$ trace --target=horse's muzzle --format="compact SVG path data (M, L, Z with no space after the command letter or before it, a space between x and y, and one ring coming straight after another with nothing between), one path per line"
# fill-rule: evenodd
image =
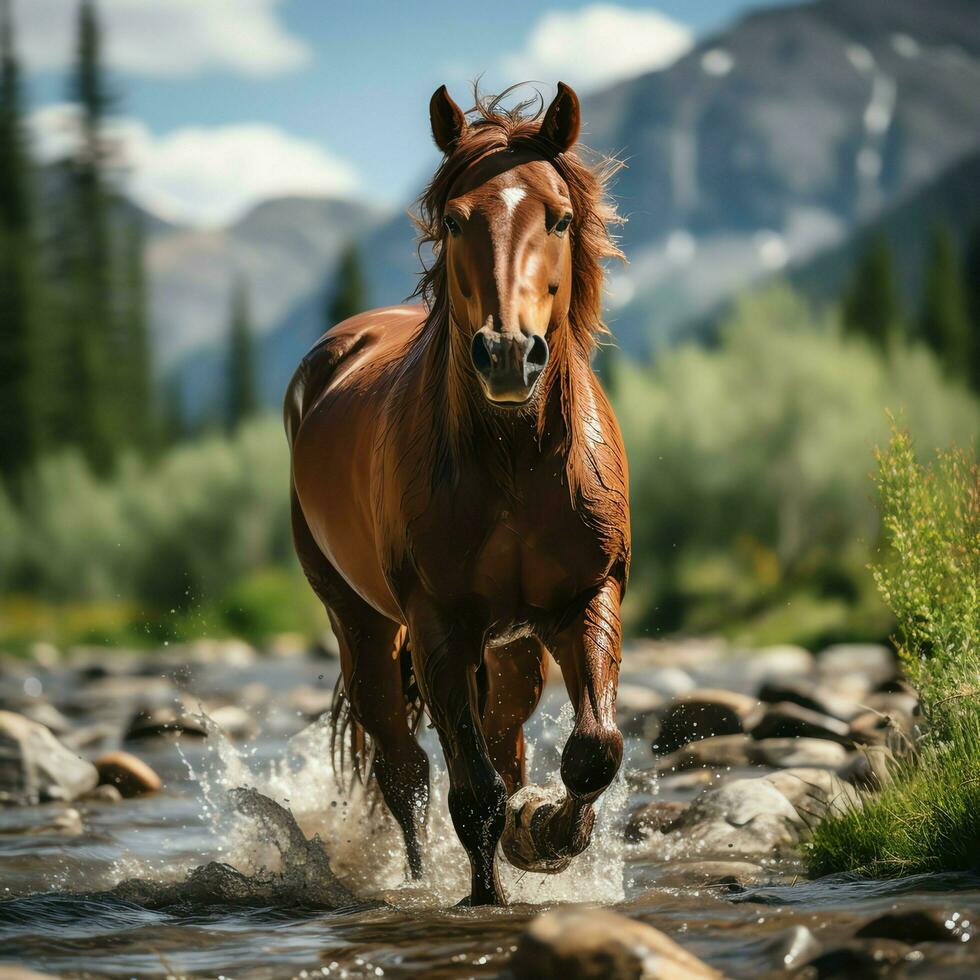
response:
M516 405L523 404L531 398L536 383L548 363L549 351L547 341L539 333L526 335L522 332L499 332L485 325L474 336L471 347L471 356L474 367L483 384L488 399L494 403Z

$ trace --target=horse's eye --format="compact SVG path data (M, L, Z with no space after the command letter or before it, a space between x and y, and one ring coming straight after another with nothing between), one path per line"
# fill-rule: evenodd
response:
M457 220L452 215L445 215L443 218L443 224L445 228L454 238L461 234L461 228Z
M562 236L569 226L572 220L572 215L570 212L566 212L559 220L554 227L553 231L558 237Z

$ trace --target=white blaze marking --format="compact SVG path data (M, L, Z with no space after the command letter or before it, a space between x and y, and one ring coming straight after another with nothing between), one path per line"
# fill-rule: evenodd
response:
M518 187L507 187L500 190L500 195L506 205L508 213L508 217L512 217L516 207L526 195L526 191L522 188Z

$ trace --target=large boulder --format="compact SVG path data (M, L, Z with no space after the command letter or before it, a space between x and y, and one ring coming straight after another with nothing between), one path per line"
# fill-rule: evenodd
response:
M514 980L706 980L720 977L719 973L686 951L663 933L651 926L604 909L566 907L549 911L533 919L522 935L503 975Z
M729 781L702 793L672 825L672 836L677 837L681 851L706 857L715 856L729 859L741 856L758 857L790 849L799 839L799 816L795 807L778 788L760 778L749 778Z
M791 851L813 824L828 813L840 813L861 803L856 790L828 769L798 767L775 772L762 777L732 780L706 790L674 820L661 828L675 840L676 853L730 859L742 857L757 857Z
M64 746L48 728L21 715L6 711L0 711L0 803L27 805L50 801L71 801L91 790L98 784L98 772L93 765Z
M757 700L741 693L719 689L700 689L674 698L666 710L662 721L661 730L653 751L660 753L672 752L686 744L712 736L739 734L750 730L756 721L759 708Z

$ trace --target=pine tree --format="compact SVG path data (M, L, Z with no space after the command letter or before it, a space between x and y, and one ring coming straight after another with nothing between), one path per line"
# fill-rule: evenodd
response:
M977 224L969 235L964 252L963 269L963 283L967 309L970 323L970 350L969 363L970 367L969 378L974 389L980 392L980 224Z
M119 344L119 332L113 295L111 230L105 170L108 154L103 132L104 118L112 103L100 67L100 31L93 0L82 0L79 10L77 52L70 93L80 110L80 146L68 166L69 197L63 268L66 274L62 348L65 373L59 384L64 393L57 423L63 440L81 446L94 468L104 472L112 463L122 428L112 368Z
M970 329L964 292L956 252L951 233L946 226L935 228L925 272L919 326L922 338L937 354L951 375L966 378L970 365Z
M324 311L324 327L327 329L367 309L367 290L359 251L355 243L351 242L342 252L338 264L333 289L329 295Z
M842 318L845 329L853 333L865 336L885 348L898 332L902 321L901 306L895 282L891 250L886 239L877 235L869 244L857 264L851 281L842 298Z
M37 397L38 370L36 260L30 170L24 129L19 70L15 52L10 0L0 0L0 306L3 322L0 332L0 474L10 485L37 454L40 436Z
M143 449L149 448L155 437L154 401L152 385L151 348L147 318L147 302L144 260L144 233L141 219L134 215L128 223L123 259L125 273L123 285L125 302L122 314L122 349L116 361L119 366L118 387L126 442Z
M231 310L229 330L227 373L227 399L226 422L229 431L234 431L246 418L255 413L258 407L254 353L247 287L241 279L234 286L231 299Z

